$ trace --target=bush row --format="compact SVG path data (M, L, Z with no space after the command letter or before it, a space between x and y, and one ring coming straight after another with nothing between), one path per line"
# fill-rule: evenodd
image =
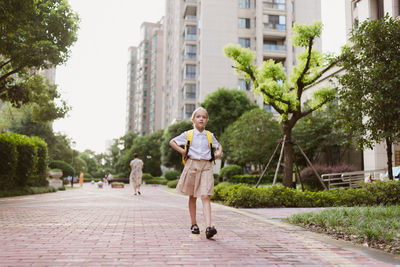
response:
M365 184L360 188L339 189L337 190L312 192L310 191L302 191L285 187L281 185L274 185L257 188L252 187L246 184L237 184L233 185L225 182L216 186L214 190L213 200L222 201L227 205L236 207L247 208L282 207L320 207L343 206L361 206L384 205L396 205L400 204L400 181L391 181L387 182L376 182L372 184Z
M38 137L30 137L14 133L5 133L0 135L0 190L5 190L15 188L22 188L25 186L47 186L46 173L45 175L47 164L47 143Z

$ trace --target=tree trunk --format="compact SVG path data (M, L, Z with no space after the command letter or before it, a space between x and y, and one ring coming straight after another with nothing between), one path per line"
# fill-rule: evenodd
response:
M292 187L293 165L294 152L293 147L293 143L291 142L291 138L292 128L287 122L283 122L282 125L283 131L283 135L286 136L284 148L284 168L283 185L286 187Z
M387 148L386 147L387 157L387 162L389 178L391 180L393 180L392 160L392 143L390 139L388 138L386 138L386 142Z

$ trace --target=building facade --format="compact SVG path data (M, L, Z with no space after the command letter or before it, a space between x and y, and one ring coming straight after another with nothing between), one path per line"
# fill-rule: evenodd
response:
M141 35L139 46L129 48L129 53L130 59L128 65L127 105L126 124L126 132L133 131L142 135L149 134L161 128L161 118L162 106L161 102L162 88L163 43L163 37L162 20L156 23L146 22L142 23L140 31Z
M393 17L398 17L400 14L400 0L346 0L346 25L347 31L349 33L356 20L361 22L367 19L376 19L383 18L387 14ZM363 152L364 169L369 170L382 169L387 168L387 164L386 145L382 143L380 144L376 144L373 149L368 149ZM393 153L393 159L392 157L393 166L400 166L400 145L393 145L392 149Z
M129 47L128 52L129 56L129 60L127 66L127 81L126 114L126 127L125 131L130 132L134 131L134 110L135 112L134 105L134 100L136 85L136 77L137 55L137 47Z
M223 49L228 43L237 44L255 51L258 65L262 64L263 60L273 59L277 62L282 62L289 74L296 61L295 54L301 51L291 45L292 26L294 22L305 23L309 24L316 20L321 20L321 4L319 0L217 0L167 0L164 27L164 43L165 57L164 61L163 114L162 124L163 128L176 121L187 119L198 105L209 94L221 87L244 89L253 101L263 106L262 100L254 98L253 94L250 90L250 85L236 75L232 67L232 62L224 54ZM321 42L319 39L315 45L315 49L321 49Z

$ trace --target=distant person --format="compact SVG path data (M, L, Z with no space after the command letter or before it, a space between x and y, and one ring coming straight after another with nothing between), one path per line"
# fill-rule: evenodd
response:
M71 185L71 187L73 187L74 181L74 177L72 176L70 181Z
M81 170L80 174L79 181L80 186L82 187L84 182L84 174Z
M200 234L200 230L196 221L196 205L197 197L201 197L203 209L203 213L206 223L206 235L207 239L211 238L218 232L211 224L211 210L210 197L214 192L214 179L213 175L212 162L216 159L220 158L222 154L222 147L212 133L205 130L209 117L207 112L204 108L200 107L193 112L191 119L193 123L194 129L189 131L184 132L170 141L171 147L181 154L186 164L180 178L176 188L178 192L189 196L188 204L191 223L191 232L194 234ZM179 146L189 144L186 150ZM212 148L216 148L216 154Z
M112 181L113 177L113 176L110 171L106 178L107 184L110 185Z
M134 158L130 163L131 172L130 175L130 183L132 183L134 188L134 195L138 195L137 194L141 195L140 188L142 181L142 177L143 161L138 158L138 154L136 153L134 153Z

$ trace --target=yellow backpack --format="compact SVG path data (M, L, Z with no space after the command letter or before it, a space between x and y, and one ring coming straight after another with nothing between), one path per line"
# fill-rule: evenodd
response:
M186 155L188 155L190 147L190 146L192 143L193 136L194 130L189 130L187 133L187 143L185 146ZM212 136L211 132L206 130L207 137L211 152L211 157L210 162L213 163L214 161L214 151L212 145ZM185 166L186 162L184 158L182 158L182 161Z

